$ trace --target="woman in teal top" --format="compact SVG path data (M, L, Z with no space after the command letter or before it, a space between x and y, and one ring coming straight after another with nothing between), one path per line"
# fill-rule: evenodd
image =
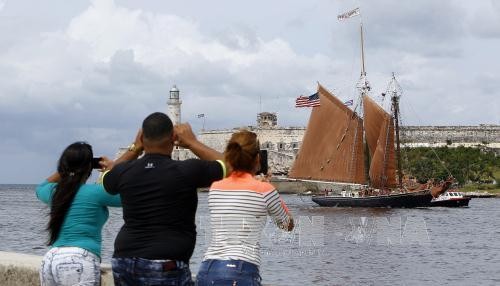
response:
M90 145L83 142L77 142L68 146L63 152L59 160L57 171L36 188L37 198L50 206L50 218L47 228L49 235L48 244L52 247L43 258L40 274L41 285L100 285L101 230L109 216L107 206L120 207L121 203L119 195L114 196L107 193L101 184L86 184L87 179L91 176L93 152ZM104 167L112 164L107 158L103 158L100 163Z

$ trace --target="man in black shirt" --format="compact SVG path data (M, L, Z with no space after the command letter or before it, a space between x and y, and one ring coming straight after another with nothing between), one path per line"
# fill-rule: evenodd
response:
M196 235L195 215L197 206L197 187L208 187L214 181L222 179L225 175L225 164L221 161L203 161L220 159L223 155L197 141L188 124L181 124L173 128L171 120L165 114L157 112L150 115L145 119L136 139L127 152L117 161L124 161L116 165L103 176L103 183L106 191L112 194L120 194L122 202L124 224L116 237L112 265L115 285L168 285L163 283L173 282L169 285L192 285L189 261L195 247ZM174 142L180 146L186 147L203 160L193 159L182 161L174 161L170 157L174 147ZM135 160L142 152L143 148L145 153L142 158Z

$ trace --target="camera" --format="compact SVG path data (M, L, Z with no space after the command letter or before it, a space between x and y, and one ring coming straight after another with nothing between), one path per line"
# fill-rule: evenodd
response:
M92 169L102 169L102 166L98 163L103 159L100 157L94 157L92 160Z
M260 174L267 175L268 171L268 154L267 150L261 150L259 151L260 159L260 168L257 174Z

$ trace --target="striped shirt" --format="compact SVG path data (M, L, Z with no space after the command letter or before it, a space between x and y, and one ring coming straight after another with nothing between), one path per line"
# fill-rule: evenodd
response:
M204 256L204 260L212 259L225 260L242 260L260 266L260 238L269 214L280 228L287 229L291 218L287 208L276 190L271 184L254 179L250 173L234 173L227 178L213 183L209 192L208 202L210 215L211 235L211 243Z

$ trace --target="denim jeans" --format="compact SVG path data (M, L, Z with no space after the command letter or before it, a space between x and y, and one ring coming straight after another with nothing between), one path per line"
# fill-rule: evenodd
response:
M194 285L191 276L189 265L181 261L157 260L152 260L140 258L111 258L114 282L116 286L156 285L157 286L169 285L174 286L190 286Z
M197 286L206 286L210 285L225 286L261 286L261 279L258 267L254 264L240 260L204 260L201 265L197 277Z
M44 255L40 271L40 280L42 286L68 285L95 286L100 286L100 258L92 252L78 247L53 247Z

